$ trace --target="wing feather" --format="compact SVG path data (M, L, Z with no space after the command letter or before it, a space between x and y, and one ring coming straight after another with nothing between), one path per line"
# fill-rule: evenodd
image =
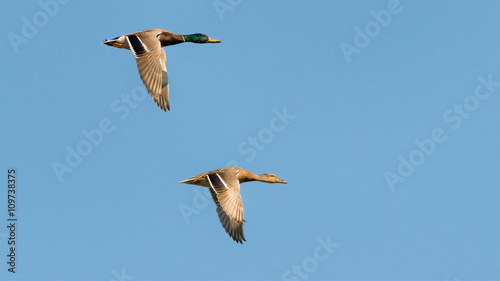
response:
M213 174L208 174L207 178L211 186L210 191L213 199L217 206L217 212L222 225L231 238L237 242L242 243L242 241L246 241L244 237L243 229L244 215L239 183L237 179L232 180L224 179L217 173Z
M161 109L165 111L170 109L168 95L168 79L166 67L166 58L165 53L158 40L153 41L149 40L146 44L138 35L128 35L127 38L129 45L135 57L140 76L146 88L155 102ZM164 82L166 79L166 85Z

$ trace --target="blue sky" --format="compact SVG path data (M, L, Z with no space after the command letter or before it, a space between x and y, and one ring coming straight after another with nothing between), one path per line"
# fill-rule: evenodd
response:
M8 273L7 182L2 183L0 198L1 219L0 238L0 280L437 280L496 280L500 277L499 130L500 88L498 20L499 3L491 1L319 1L288 4L239 0L201 1L145 1L131 6L113 1L5 2L1 14L2 101L0 105L1 163L4 180L8 169L16 169L16 274ZM182 44L165 48L170 85L170 112L162 112L145 92L132 52L100 45L106 39L149 28L162 28L179 34L204 33L223 42L219 44ZM274 173L289 183L285 185L246 183L242 187L247 242L239 246L226 235L204 188L177 183L193 175L234 164L256 173ZM54 162L66 166L64 173L54 171Z

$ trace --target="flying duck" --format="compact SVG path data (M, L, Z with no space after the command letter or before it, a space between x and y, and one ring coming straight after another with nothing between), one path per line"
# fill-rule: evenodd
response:
M137 64L140 76L146 88L157 105L164 111L170 110L169 101L169 86L166 65L166 58L165 53L162 47L173 45L186 42L201 43L220 43L220 40L213 39L204 34L199 33L187 35L176 34L162 29L150 29L120 36L110 40L106 40L101 44L131 50L136 59Z
M288 183L273 174L267 173L259 175L238 167L228 167L204 173L180 182L183 183L208 187L210 191L212 198L216 205L219 219L225 230L234 241L242 244L245 239L243 231L244 214L242 200L240 193L240 183L252 181L259 181L269 183Z

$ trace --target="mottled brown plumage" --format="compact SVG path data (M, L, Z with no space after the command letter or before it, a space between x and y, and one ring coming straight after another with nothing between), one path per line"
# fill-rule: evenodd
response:
M233 240L240 243L245 240L243 230L244 215L242 201L240 193L240 183L252 181L258 181L270 183L288 183L280 179L275 174L264 174L258 175L238 167L228 167L201 174L180 182L183 183L203 186L209 188L213 199L217 207L217 212L221 223L226 231Z

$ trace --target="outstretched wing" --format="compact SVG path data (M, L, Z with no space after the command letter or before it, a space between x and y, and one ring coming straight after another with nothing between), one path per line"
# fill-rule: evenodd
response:
M221 223L226 231L233 240L240 243L245 240L243 230L244 215L242 201L240 193L240 186L238 181L235 177L234 180L225 180L217 173L213 174L208 174L207 178L211 186L210 191L213 199L217 206L217 212Z
M167 71L166 66L166 58L165 53L158 40L143 40L138 36L133 34L127 36L127 40L136 60L140 76L146 88L157 105L164 111L170 110L169 103L169 88Z

